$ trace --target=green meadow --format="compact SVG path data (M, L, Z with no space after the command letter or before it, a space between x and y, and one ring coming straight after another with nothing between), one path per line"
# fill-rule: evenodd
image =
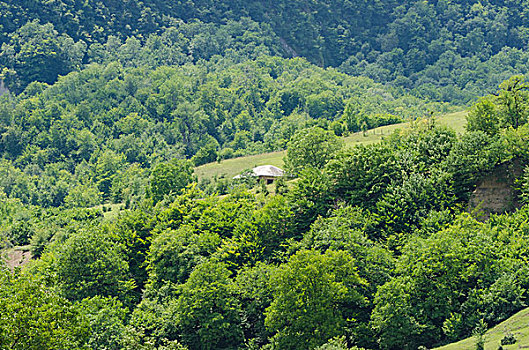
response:
M488 330L485 335L485 350L499 350L501 340L508 334L513 334L516 339L516 343L511 345L504 345L501 347L505 350L529 348L529 308L526 308L505 321ZM476 337L471 337L433 350L472 350L476 349Z

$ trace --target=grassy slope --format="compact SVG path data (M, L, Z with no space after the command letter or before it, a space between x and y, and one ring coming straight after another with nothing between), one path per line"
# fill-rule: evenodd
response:
M517 340L516 344L503 346L504 350L525 348L529 348L529 308L526 308L500 324L488 330L485 336L485 350L497 350L500 344L500 340L508 333L510 332L514 334ZM476 347L476 337L470 337L470 338L435 349L438 350L474 350Z
M287 152L284 151L269 153L224 160L220 163L210 163L196 168L195 172L199 178L229 177L230 178L238 174L247 169L251 169L257 166L264 165L271 165L283 167L283 158ZM392 125L369 130L365 136L361 133L356 133L344 138L346 145L351 146L362 144L367 144L380 141L383 137L389 135L396 129L406 127L408 123ZM466 112L462 111L441 116L437 118L438 124L450 126L459 133L463 133L466 122Z

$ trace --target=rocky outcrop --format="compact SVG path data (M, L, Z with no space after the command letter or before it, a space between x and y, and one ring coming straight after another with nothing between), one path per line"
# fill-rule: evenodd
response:
M481 180L472 194L469 201L469 211L479 213L482 218L487 219L492 214L499 214L513 211L521 206L518 198L518 194L515 188L515 182L522 174L523 168L519 160L513 160L499 165L486 175Z

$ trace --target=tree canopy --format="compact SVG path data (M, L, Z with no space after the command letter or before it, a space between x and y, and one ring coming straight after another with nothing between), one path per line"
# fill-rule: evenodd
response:
M528 296L529 105L527 1L338 1L130 0L124 1L0 0L0 349L126 349L161 350L406 349L431 348L469 337L478 329L496 325L525 307ZM231 165L257 166L262 153L284 151L287 175L273 185L230 178ZM498 184L507 206L490 214L472 206L477 195ZM455 130L438 122L438 115L470 107L466 127ZM197 177L212 166L217 160L227 173ZM401 123L378 137L371 129ZM362 140L346 148L344 140Z

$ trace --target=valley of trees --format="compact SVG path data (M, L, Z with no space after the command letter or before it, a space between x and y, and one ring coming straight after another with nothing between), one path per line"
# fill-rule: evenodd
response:
M332 69L326 70L318 68L301 59L287 60L268 56L228 66L212 62L160 68L125 67L118 62L91 65L82 71L69 74L51 86L35 81L16 97L6 95L0 98L0 188L9 198L19 198L23 203L47 207L93 206L109 200L116 203L137 201L145 195L145 185L152 169L174 159L189 159L193 166L244 155L284 149L296 130L318 125L340 136L363 128L391 124L426 114L430 111L442 112L453 108L446 104L425 101L411 95L387 88L367 78L347 76Z
M269 350L428 349L471 336L502 321L528 305L529 290L529 83L527 3L519 1L334 1L152 1L0 0L0 78L9 90L0 100L0 349L197 349ZM194 169L203 164L284 149L287 175L268 186L253 179L197 178ZM498 166L518 166L521 173L514 179L512 211L489 215L468 206L469 200L478 183ZM409 122L379 142L346 147L342 138L380 126ZM435 116L469 108L465 133L437 124ZM22 250L32 257L22 268L3 256Z

